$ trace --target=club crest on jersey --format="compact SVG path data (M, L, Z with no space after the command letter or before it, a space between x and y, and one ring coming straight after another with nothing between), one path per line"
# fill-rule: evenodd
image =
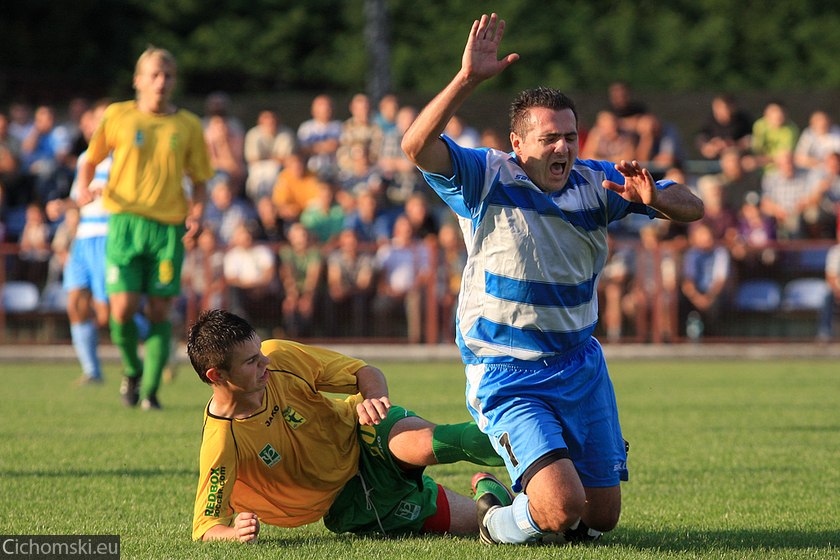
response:
M143 131L141 130L137 130L135 136L134 144L139 147L142 147L144 144L144 138Z
M394 513L395 517L399 517L411 521L416 520L419 516L421 512L421 506L417 504L401 501Z
M297 411L290 406L289 406L284 409L282 413L284 419L291 428L296 430L299 427L306 422L306 419L300 415Z
M264 448L259 452L259 456L262 461L270 468L271 468L281 461L281 456L270 444L266 444Z

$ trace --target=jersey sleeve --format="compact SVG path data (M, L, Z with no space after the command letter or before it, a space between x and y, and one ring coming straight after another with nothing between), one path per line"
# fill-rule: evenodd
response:
M185 171L194 182L205 182L213 177L214 172L210 162L209 152L205 140L200 121L194 115L190 115L189 125L190 123L190 142L185 165Z
M110 137L112 126L111 124L120 108L120 104L112 104L107 107L105 111L98 127L91 138L85 153L87 159L95 164L99 163L106 158L112 149L113 143Z
M200 455L200 470L194 512L192 539L198 541L212 527L218 525L232 526L236 512L232 510L231 497L237 472L237 464L235 444L230 421L205 418L205 422Z
M262 351L270 360L269 368L288 372L304 380L315 391L322 391L345 394L352 394L358 392L356 372L367 364L364 361L324 348L282 340L267 340L262 343Z
M446 177L442 175L421 170L426 181L455 213L465 218L473 217L480 205L483 195L487 165L487 148L474 149L461 147L445 135L441 135L441 140L445 142L449 151L452 163L453 173L451 177Z

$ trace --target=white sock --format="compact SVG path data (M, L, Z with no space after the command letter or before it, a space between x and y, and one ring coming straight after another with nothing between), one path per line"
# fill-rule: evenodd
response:
M496 542L503 543L518 544L535 541L543 534L533 521L529 511L529 500L526 494L520 493L513 501L512 505L498 508L489 513L485 519L485 524L489 531L491 536Z

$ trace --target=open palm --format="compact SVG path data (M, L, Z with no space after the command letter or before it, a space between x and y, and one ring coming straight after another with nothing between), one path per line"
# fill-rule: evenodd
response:
M498 55L499 45L504 34L505 22L499 19L494 12L489 17L485 14L473 23L462 59L462 68L470 78L480 81L488 79L498 74L519 58L518 54L512 53L499 60Z

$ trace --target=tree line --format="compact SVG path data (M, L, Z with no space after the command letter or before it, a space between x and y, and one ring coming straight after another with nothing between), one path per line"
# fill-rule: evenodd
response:
M824 0L781 0L773 3L751 0L495 0L492 5L466 0L130 0L31 0L4 3L0 26L0 99L65 97L78 94L124 96L129 89L135 59L149 43L172 50L179 62L181 86L185 93L200 94L220 88L234 93L264 91L364 91L370 80L366 28L372 2L384 10L388 68L379 68L393 91L427 94L439 90L457 69L469 25L484 10L494 9L508 24L502 50L519 52L522 59L485 88L506 91L544 84L572 91L602 91L611 80L624 79L639 92L832 90L840 87L840 65L835 60L840 47L840 3Z

